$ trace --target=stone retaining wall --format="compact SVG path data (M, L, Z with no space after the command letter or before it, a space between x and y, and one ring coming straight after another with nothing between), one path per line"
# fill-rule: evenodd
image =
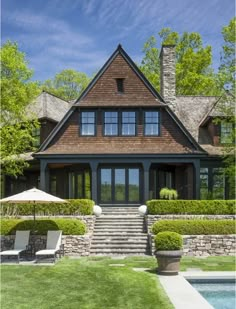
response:
M93 215L89 215L87 216L37 216L36 220L37 219L51 219L64 218L79 219L85 223L87 228L87 233L84 235L62 235L62 242L64 245L64 249L65 255L70 256L88 256L90 252L90 248L96 217ZM41 250L46 248L46 243L47 235L36 235L34 236L30 235L29 245L33 245L34 243L35 251ZM6 250L12 249L14 247L14 243L15 235L8 235L4 236L1 236L1 251ZM20 219L33 219L33 216L21 216Z
M230 255L234 256L236 253L236 235L183 235L183 239L184 245L183 250L184 256L214 256L223 255L225 256ZM149 233L149 239L150 239L149 243L151 246L151 251L153 256L155 250L154 241L154 235Z
M234 215L148 215L144 217L146 218L145 219L148 232L151 232L151 227L156 221L161 220L178 220L176 219L183 220L199 219L218 220L235 220L236 218L236 216Z
M90 252L91 236L91 234L86 234L84 235L66 235L62 236L62 244L64 244L64 252L66 256L88 256ZM34 243L35 251L41 250L46 248L46 242L47 236L45 235L38 235L34 236L30 236L29 245L33 245ZM15 235L8 235L4 236L1 236L1 251L12 249L14 246Z

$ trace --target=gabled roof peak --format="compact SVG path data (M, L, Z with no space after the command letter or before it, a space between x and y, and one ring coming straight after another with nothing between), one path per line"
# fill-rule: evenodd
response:
M123 49L121 44L119 43L117 47L118 50Z

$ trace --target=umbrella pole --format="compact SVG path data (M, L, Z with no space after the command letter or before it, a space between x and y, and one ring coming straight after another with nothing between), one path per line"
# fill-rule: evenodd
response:
M36 226L35 211L36 207L35 206L35 202L34 200L33 209L33 253L35 253L35 240L36 230Z

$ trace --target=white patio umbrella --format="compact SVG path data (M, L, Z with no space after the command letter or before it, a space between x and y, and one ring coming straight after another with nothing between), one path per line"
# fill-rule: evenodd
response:
M32 203L33 205L33 210L34 226L35 224L35 213L36 203L51 203L49 202L56 203L67 203L67 201L47 193L38 189L34 188L32 188L32 189L24 191L15 195L10 196L2 199L0 201L2 203Z

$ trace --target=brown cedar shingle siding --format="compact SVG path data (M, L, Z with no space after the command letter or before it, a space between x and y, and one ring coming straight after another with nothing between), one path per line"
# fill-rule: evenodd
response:
M143 106L150 105L154 106L163 105L160 101L158 101L146 86L143 82L136 74L123 57L119 53L117 56L107 69L97 81L94 86L82 100L77 104L80 106L95 106L93 107L102 106L134 106L136 107L140 105ZM117 89L116 78L124 78L124 93L122 94L118 93Z
M75 110L71 116L57 135L44 153L89 154L116 154L153 153L157 154L168 153L189 153L194 152L194 148L186 137L176 124L164 109L161 111L161 136L155 137L151 137L143 136L143 125L142 123L138 125L138 135L129 137L104 137L103 135L101 117L101 110L100 112L99 121L97 127L97 135L93 137L79 136L79 111Z

